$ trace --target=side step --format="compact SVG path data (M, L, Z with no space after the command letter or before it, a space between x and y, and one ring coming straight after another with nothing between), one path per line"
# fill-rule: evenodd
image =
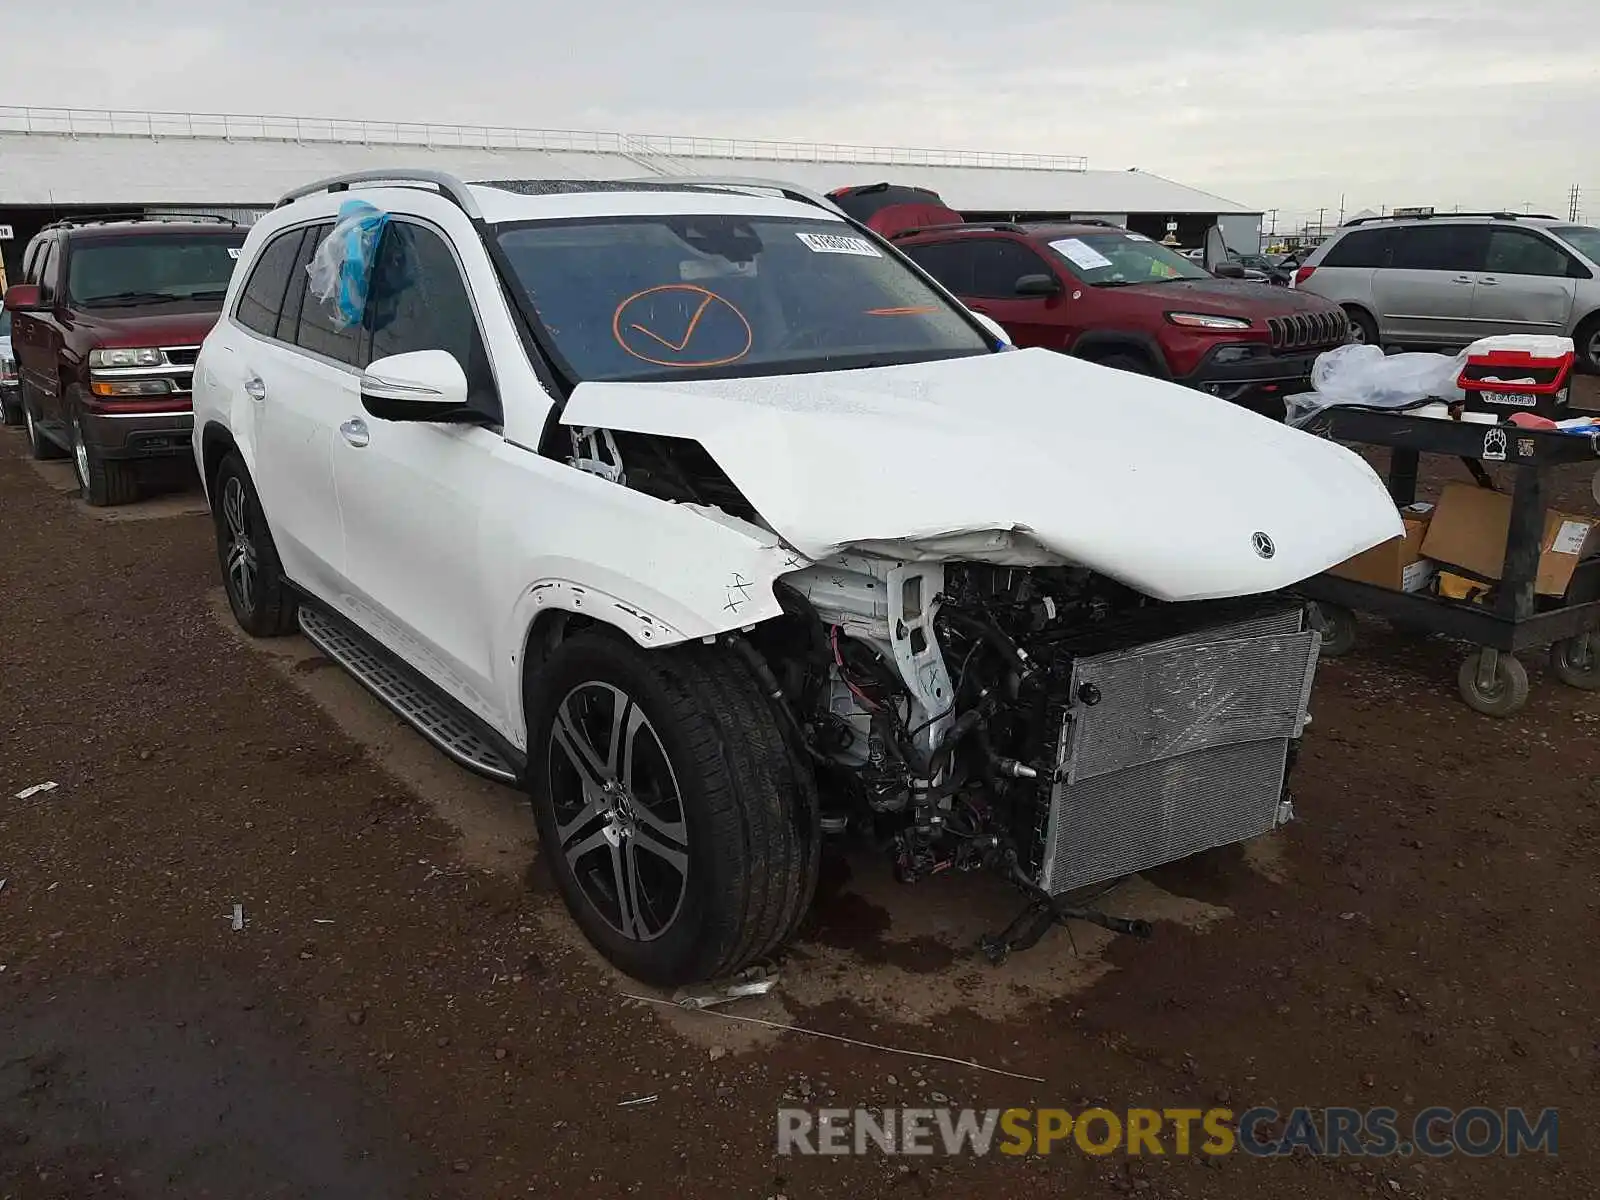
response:
M340 665L443 752L468 769L498 782L515 784L519 775L490 733L475 720L463 714L418 673L342 620L302 600L297 614L301 631L318 649Z

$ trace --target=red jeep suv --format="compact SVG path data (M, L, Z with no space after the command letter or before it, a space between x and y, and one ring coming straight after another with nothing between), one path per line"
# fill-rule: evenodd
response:
M1306 387L1316 356L1349 340L1349 321L1339 307L1310 294L1237 279L1220 278L1147 237L1112 225L1081 223L1051 225L986 224L913 230L894 236L895 245L975 311L993 317L1019 346L1053 348L1115 368L1163 377L1281 417L1281 396Z
M835 189L829 196L847 213L884 236L968 306L1000 323L1018 346L1054 349L1120 369L1158 376L1282 417L1282 395L1306 389L1316 356L1349 340L1349 322L1340 307L1307 293L1241 279L1236 267L1224 278L1143 235L1100 221L1042 224L966 223L933 192L893 184Z
M138 498L141 462L155 458L190 456L192 423L191 380L200 344L218 319L231 271L248 231L226 220L96 219L59 222L41 231L24 250L22 278L5 292L4 308L13 315L12 352L17 364L19 402L34 458L72 456L82 493L91 505L123 504Z

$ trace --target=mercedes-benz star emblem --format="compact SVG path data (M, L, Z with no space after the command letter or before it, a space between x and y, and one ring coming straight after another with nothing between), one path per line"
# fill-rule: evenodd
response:
M1275 544L1268 534L1257 530L1252 536L1252 546L1256 554L1263 559L1271 559L1275 553Z

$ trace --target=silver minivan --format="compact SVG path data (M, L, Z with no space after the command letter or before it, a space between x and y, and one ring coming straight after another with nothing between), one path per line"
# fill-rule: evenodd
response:
M1351 318L1353 340L1412 348L1461 346L1484 336L1513 333L1572 335L1583 370L1600 374L1600 229L1546 217L1500 213L1446 215L1407 219L1366 218L1349 223L1312 253L1297 273L1294 285L1342 305Z

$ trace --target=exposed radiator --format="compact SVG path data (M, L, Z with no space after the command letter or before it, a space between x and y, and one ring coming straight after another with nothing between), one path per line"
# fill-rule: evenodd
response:
M1280 809L1289 743L1303 730L1321 637L1305 627L1303 609L1293 606L1167 639L1078 657L1072 667L1069 704L1059 743L1056 780L1045 821L1038 884L1052 894L1069 892L1267 832L1287 816Z

